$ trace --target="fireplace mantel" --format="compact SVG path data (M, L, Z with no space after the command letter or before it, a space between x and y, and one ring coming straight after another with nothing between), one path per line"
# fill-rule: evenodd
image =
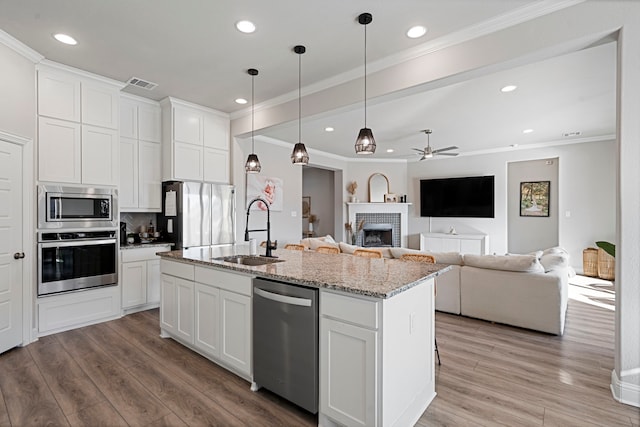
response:
M401 247L407 247L408 231L408 211L412 203L356 203L346 202L347 208L348 222L352 223L355 228L356 224L356 213L400 213L400 223Z

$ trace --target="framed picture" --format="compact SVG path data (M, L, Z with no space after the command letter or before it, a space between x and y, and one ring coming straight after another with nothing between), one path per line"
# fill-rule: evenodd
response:
M302 218L308 218L311 210L310 203L310 196L303 196L302 199Z
M283 211L283 183L282 179L274 177L270 177L258 174L247 174L246 182L247 186L246 191L246 199L247 207L254 198L259 197L265 200L269 205L270 211ZM251 210L261 210L265 211L267 208L263 202L259 201L251 205Z
M536 181L532 182L520 182L520 216L527 217L549 217L550 187L550 181Z
M396 194L390 193L385 193L384 198L384 202L387 203L397 203L398 201L398 197Z

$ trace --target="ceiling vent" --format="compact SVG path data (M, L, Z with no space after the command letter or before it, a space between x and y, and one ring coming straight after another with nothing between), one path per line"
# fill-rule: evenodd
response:
M158 86L158 84L146 81L139 78L133 77L127 81L127 84L133 86L141 88L148 90L152 90Z
M566 137L574 137L582 135L580 131L575 131L573 132L569 132L563 133L563 136Z

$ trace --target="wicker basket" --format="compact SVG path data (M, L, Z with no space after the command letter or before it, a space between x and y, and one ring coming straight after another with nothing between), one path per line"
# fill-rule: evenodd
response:
M598 277L598 248L588 248L583 251L583 275L593 277Z
M598 276L603 279L608 280L615 280L615 258L608 254L603 249L599 248L598 251Z

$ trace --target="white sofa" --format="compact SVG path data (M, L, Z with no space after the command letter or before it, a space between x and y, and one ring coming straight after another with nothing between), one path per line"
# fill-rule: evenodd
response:
M436 310L530 329L558 335L563 335L568 299L568 279L574 272L569 266L568 253L560 248L552 248L527 255L462 255L456 252L442 253L415 250L404 248L386 248L378 248L386 258L398 258L405 253L424 253L433 255L438 263L451 265L452 269L436 278ZM341 242L337 243L328 236L321 238L303 239L302 243L313 250L322 245L336 246L344 253L351 254L358 247Z

